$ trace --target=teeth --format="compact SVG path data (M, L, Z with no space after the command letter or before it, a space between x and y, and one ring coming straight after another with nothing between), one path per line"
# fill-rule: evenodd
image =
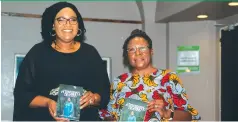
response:
M71 32L73 30L62 30L66 32Z
M145 59L136 59L136 61L143 61Z

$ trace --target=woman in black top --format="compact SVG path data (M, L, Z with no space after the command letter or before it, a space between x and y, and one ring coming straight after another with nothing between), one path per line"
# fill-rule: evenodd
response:
M64 84L81 86L87 91L81 99L80 102L81 109L80 116L80 121L96 121L100 120L98 114L98 109L105 108L109 100L109 80L107 72L102 60L97 50L92 46L83 42L85 30L83 20L76 7L70 3L64 2L58 2L45 10L42 17L42 32L43 42L37 44L32 47L25 57L20 67L14 91L14 110L13 121L44 121L65 120L67 119L55 117L57 96L57 89L60 84Z

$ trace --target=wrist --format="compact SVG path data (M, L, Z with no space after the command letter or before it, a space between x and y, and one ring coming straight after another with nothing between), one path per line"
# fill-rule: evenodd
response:
M94 102L95 104L99 104L100 102L100 95L99 95L96 93L94 93L93 96Z
M173 119L174 111L171 109L166 109L164 116L162 118L166 120L172 120Z
M46 107L50 107L49 106L52 101L52 99L47 98L45 99L46 105Z
M171 110L167 109L166 110L163 118L168 119L169 119L171 114Z

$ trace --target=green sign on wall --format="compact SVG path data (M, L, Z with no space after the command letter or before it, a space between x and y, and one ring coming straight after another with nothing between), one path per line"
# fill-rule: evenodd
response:
M199 73L200 71L199 53L200 47L198 46L178 46L177 49L177 67L176 71L178 74L191 73Z

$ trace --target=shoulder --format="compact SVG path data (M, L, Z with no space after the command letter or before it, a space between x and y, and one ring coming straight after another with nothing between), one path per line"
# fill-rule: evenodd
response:
M86 50L86 51L90 51L95 52L96 51L97 53L97 49L92 45L84 42L81 42L81 44L82 48Z
M45 50L46 46L47 45L42 42L41 42L39 43L38 43L32 46L26 55L28 57L36 56L36 55L44 50Z
M125 86L126 85L125 82L129 79L131 78L131 73L123 73L113 79L112 83L111 84L112 88L114 89L118 89L119 87L119 89Z
M173 70L167 69L158 69L158 72L156 73L160 74L158 76L162 77L161 82L162 87L163 85L170 82L171 83L177 84L178 82L181 86L182 84L182 82L178 76L177 73L172 71Z
M81 53L82 51L81 55L83 52L84 58L86 58L92 62L98 64L99 63L103 63L102 60L101 55L100 54L94 46L86 43L84 42L81 43L82 48L81 46Z
M39 42L41 43L38 43L32 46L32 47L29 52L36 52L45 50L46 47L47 49L47 45L43 42Z
M122 75L121 73L118 77L114 78L120 80L120 82L125 82L129 77L130 79L131 75L130 73L122 73Z
M119 82L123 83L127 81L127 80L131 78L131 73L123 73L113 79L113 83L119 83Z
M176 75L178 73L171 71L173 70L167 69L158 69L157 74L164 76L162 77L172 75Z

